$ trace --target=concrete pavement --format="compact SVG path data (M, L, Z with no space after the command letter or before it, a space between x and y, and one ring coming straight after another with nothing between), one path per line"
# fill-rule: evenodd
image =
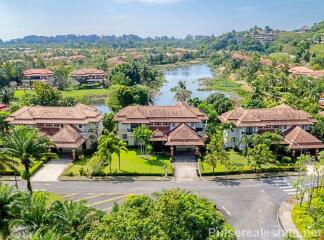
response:
M34 181L58 181L58 178L64 170L72 161L71 159L66 158L63 158L59 159L53 159L44 164L44 166L40 169L32 176L31 180Z
M198 166L195 157L191 156L176 156L174 159L173 168L174 166L174 177L176 181L199 181L199 176L198 178L197 172Z

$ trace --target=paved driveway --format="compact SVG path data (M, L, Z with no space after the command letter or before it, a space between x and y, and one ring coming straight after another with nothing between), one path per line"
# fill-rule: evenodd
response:
M40 169L32 176L31 180L34 181L58 181L58 178L67 166L68 164L72 162L72 159L64 158L60 158L62 159L54 159L49 161Z
M200 179L197 174L197 169L198 167L194 157L190 156L176 156L175 158L175 162L173 163L174 169L174 177L176 181L199 181Z

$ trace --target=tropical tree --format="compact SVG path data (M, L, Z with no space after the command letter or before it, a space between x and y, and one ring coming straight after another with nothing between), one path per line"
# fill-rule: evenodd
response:
M99 140L98 150L97 153L99 158L101 162L101 164L105 165L109 164L110 172L112 171L112 156L116 149L115 147L116 145L116 137L114 133L108 133L106 130Z
M147 153L147 145L148 147L153 131L148 128L145 125L141 125L134 129L134 133L135 139L138 144L138 145L140 148L140 154L142 154L142 155Z
M192 94L192 92L191 91L187 89L186 83L183 81L179 81L176 87L171 88L171 92L173 92L175 93L175 97L174 98L179 102L187 102L190 98Z
M3 134L5 134L3 133L7 130L8 126L7 122L4 120L11 114L8 112L0 112L0 133Z
M1 235L3 239L6 239L10 234L10 230L11 222L16 219L16 214L19 210L21 206L19 205L17 201L20 195L20 193L15 191L13 188L7 185L1 185L0 183L0 237Z
M2 154L5 154L9 158L19 160L24 167L24 172L23 176L27 182L27 188L30 193L32 193L32 187L30 179L30 168L33 161L41 161L50 158L57 158L56 154L49 152L49 148L53 146L53 145L47 137L40 135L37 129L26 126L16 126L10 130L8 134L4 137L3 146L1 150Z
M116 154L117 152L119 166L119 170L121 169L120 164L121 166L121 152L123 151L127 152L128 151L127 147L127 143L119 139L116 139L115 150Z
M257 168L261 168L262 165L275 161L275 157L274 155L266 144L262 143L263 144L256 145L250 152L250 156L249 161L254 167L256 173Z
M241 138L239 144L239 146L243 144L244 145L243 154L247 159L249 159L250 153L250 151L252 147L253 141L253 137L255 136L251 135L244 134Z
M52 223L52 229L55 233L65 237L67 239L84 239L85 235L89 232L92 227L98 224L103 214L98 211L98 210L87 207L83 201L79 202L67 201L55 201L48 210L50 214L50 218Z

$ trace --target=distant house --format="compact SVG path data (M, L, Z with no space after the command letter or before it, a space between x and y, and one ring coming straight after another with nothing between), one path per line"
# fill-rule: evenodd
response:
M8 105L1 103L0 104L0 112L3 111L7 111L9 109Z
M48 136L50 140L54 143L57 151L60 152L72 152L74 160L76 157L76 153L86 149L89 149L94 141L99 137L103 129L102 121L103 117L100 111L93 107L81 104L77 104L77 105L69 107L30 106L25 106L10 115L6 120L11 125L25 125L38 128L42 134Z
M86 84L91 85L97 83L103 84L104 83L105 73L103 70L93 69L80 69L72 72L71 71L70 77L77 81L81 84Z
M127 142L129 146L133 146L137 145L134 135L134 129L141 125L145 125L153 131L151 141L154 147L158 149L169 149L172 157L177 153L185 152L190 153L194 151L198 156L200 147L204 146L206 122L208 118L205 114L198 109L183 103L179 103L174 106L129 106L119 111L116 115L114 119L118 124L118 133L120 138Z
M226 130L224 132L224 143L225 147L236 148L242 150L245 148L245 144L241 140L244 135L250 135L267 131L279 131L283 137L285 145L286 143L293 150L298 149L309 150L314 149L318 150L324 148L324 144L319 140L308 132L317 121L312 116L305 112L300 110L296 110L286 105L280 105L276 107L268 109L248 109L238 108L222 114L218 117L222 123L232 123L236 126L232 129Z
M315 78L319 78L324 77L324 70L313 70L309 68L302 66L297 66L289 69L289 72L294 75L299 75L311 77Z
M46 69L28 69L23 72L23 76L22 85L24 87L32 87L33 83L36 82L41 82L46 83L52 86L54 85L54 72L50 70Z

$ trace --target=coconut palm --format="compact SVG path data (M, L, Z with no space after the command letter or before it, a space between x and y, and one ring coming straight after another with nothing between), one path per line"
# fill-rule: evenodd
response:
M3 239L6 239L10 234L10 226L12 221L16 218L15 214L21 206L17 204L16 204L19 197L20 193L15 191L14 190L13 188L7 185L0 185L0 237L1 235Z
M175 93L175 97L174 97L177 101L182 102L187 102L191 97L192 93L191 91L187 89L186 83L183 81L179 81L177 86L171 88L171 92L173 92Z
M115 146L115 152L116 152L118 156L119 166L119 170L121 169L120 164L121 160L120 162L121 158L121 151L123 151L127 152L128 150L127 151L127 146L126 142L123 141L117 138L117 140L116 138L117 142Z
M56 233L65 237L68 239L83 239L93 225L99 223L102 216L100 212L94 209L89 208L85 205L83 201L79 202L65 201L57 201L52 204L49 210L51 213L50 215L52 223L54 223L53 231Z
M11 159L19 160L24 167L24 177L27 182L27 188L30 193L32 193L32 187L30 179L30 169L32 161L38 161L47 159L51 157L53 158L57 158L57 155L49 152L49 148L53 145L48 138L40 135L37 129L26 126L14 126L4 138L3 145L1 152Z
M109 164L110 172L112 171L112 154L115 152L116 148L115 149L116 141L116 136L112 133L105 132L100 138L99 141L98 149L97 153L100 160L104 165L107 163Z
M140 154L146 154L147 150L147 146L148 146L153 133L150 129L143 125L140 126L134 129L134 135L135 139L138 144L140 148Z

